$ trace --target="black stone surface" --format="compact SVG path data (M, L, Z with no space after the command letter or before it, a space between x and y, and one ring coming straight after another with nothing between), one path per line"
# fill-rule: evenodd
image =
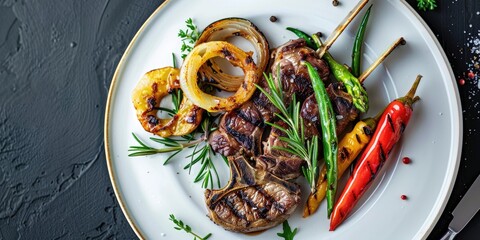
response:
M0 239L136 239L135 235L123 215L115 198L107 172L103 140L103 127L105 104L112 75L127 45L143 23L163 1L139 0L134 1L118 0L61 0L41 1L19 0L0 0ZM480 0L449 0L437 1L439 6L435 11L419 12L440 41L452 65L456 78L466 80L464 85L458 85L464 111L464 141L460 168L453 192L442 217L429 238L438 239L451 219L450 213L480 172L480 88L478 84L480 72L478 68L480 41ZM456 239L480 239L480 215L478 214ZM470 70L475 75L472 80L467 76ZM417 0L407 0L411 4L415 6Z

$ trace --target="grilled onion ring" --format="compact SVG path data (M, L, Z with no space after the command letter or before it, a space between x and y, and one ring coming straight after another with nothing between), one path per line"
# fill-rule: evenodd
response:
M138 83L132 93L132 101L136 110L138 120L146 131L153 133L162 137L177 136L182 136L191 133L200 124L202 117L203 109L196 106L184 96L178 111L172 118L164 119L157 117L158 107L162 99L174 90L180 88L179 81L179 70L171 67L166 67L153 70L145 74Z
M196 45L186 58L180 72L180 85L185 95L196 105L210 112L229 111L236 108L249 99L255 91L255 85L258 81L260 76L257 68L251 56L232 44L222 41L213 41ZM232 65L241 67L245 75L243 82L234 95L227 98L217 97L203 92L199 87L197 81L197 74L201 66L208 60L215 57L221 57L227 59Z
M261 75L265 70L268 64L270 55L269 44L262 32L251 22L249 20L241 18L226 18L214 22L205 28L197 41L197 45L209 41L225 41L229 38L239 36L244 38L250 42L254 48L257 55L257 59L255 62L257 66L259 75ZM223 72L216 62L212 59L200 68L200 72L204 80L210 84L226 91L233 92L239 88L243 81L244 77L232 75Z

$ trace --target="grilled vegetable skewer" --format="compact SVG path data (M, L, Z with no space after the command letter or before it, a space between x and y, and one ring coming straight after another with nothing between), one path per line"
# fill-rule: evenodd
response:
M359 121L351 132L346 134L339 143L338 169L338 178L342 177L346 167L354 162L355 159L368 142L380 116L379 114L377 117ZM317 191L313 194L310 194L308 198L307 203L304 209L303 217L307 217L314 213L318 208L321 202L325 197L327 186L325 174L326 174L326 169L322 169L319 173L318 180L316 186ZM387 56L400 44L395 44L404 38L401 38L381 55L383 56ZM379 65L386 57L381 57L382 60L378 60L369 67L373 69ZM361 140L361 144L355 145L351 145L352 141L355 142L357 138L356 136L359 136ZM342 155L347 150L349 154L347 158ZM365 79L367 78L361 78L361 84Z
M367 119L358 123L355 127L353 131L345 136L340 143L338 150L339 153L337 167L338 175L338 179L342 176L345 170L355 159L367 143L379 117L378 115L376 119ZM327 174L326 165L320 172L316 186L316 193L311 193L307 201L307 204L304 209L304 217L307 217L316 211L326 194L328 189L327 185ZM325 57L325 59L337 67L337 75L347 79L347 81L354 81L355 77L350 73L346 67L335 61L327 51ZM319 46L321 43L316 34L311 37L307 34L295 28L287 28L287 30L291 31L299 37L304 39L308 42L314 40ZM375 63L370 66L370 72L382 62L399 44L403 38L401 38L385 52L381 56ZM352 146L353 142L358 140L357 136L362 136L358 145ZM357 78L358 85L362 89L364 88L360 85L365 79L364 77L360 82ZM328 204L329 201L327 197L327 209L329 209ZM369 14L370 8L366 14L367 16ZM348 157L344 155L350 153ZM368 76L370 74L365 74L364 76ZM332 198L329 202L333 202ZM331 70L335 73L335 70Z
M399 140L412 115L412 106L419 98L415 93L422 77L419 75L407 95L397 99L390 103L385 110L380 119L376 130L371 140L368 144L365 150L360 157L356 166L333 210L330 226L330 231L334 230L344 221L355 205L365 192L387 159L389 154L394 146Z

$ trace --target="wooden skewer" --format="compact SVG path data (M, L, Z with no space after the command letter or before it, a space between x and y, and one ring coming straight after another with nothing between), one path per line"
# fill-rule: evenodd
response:
M319 54L320 58L323 57L324 53L331 47L336 40L346 28L353 20L369 1L370 0L362 0L357 4L353 10L349 12L349 13L326 40L324 46L318 49L317 52Z
M406 43L405 39L402 37L401 37L388 48L373 64L369 66L369 68L362 73L358 78L359 82L362 83L388 56L390 53L400 45L405 45Z

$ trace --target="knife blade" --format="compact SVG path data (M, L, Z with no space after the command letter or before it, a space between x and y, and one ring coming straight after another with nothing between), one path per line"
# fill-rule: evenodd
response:
M442 240L453 239L466 225L473 217L477 213L480 208L480 176L478 176L474 182L468 190L464 197L461 200L455 208L453 212L452 211L453 219L448 228L448 232L440 239Z

